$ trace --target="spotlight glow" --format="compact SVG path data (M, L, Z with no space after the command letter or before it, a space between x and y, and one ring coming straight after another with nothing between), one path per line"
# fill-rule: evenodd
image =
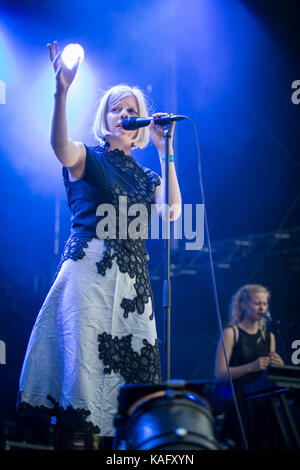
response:
M81 45L77 44L69 44L64 48L61 56L64 63L69 69L72 69L75 65L79 58L79 63L83 61L84 55L84 51Z

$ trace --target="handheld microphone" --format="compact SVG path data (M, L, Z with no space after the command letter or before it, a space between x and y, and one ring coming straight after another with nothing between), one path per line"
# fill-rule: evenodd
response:
M273 321L271 314L268 310L264 315L264 317L265 317L267 321Z
M157 117L133 117L127 118L122 120L122 127L127 130L135 130L150 125L152 121L156 124L162 126L168 124L173 121L177 121L186 119L186 116L182 115L171 115L173 114L165 116Z

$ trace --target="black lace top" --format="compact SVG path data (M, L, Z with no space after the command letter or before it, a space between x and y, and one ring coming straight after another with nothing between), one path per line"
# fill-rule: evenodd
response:
M229 365L232 367L242 365L253 362L260 357L264 356L268 356L270 352L270 335L268 331L266 333L266 337L264 339L260 330L258 330L256 334L252 334L248 333L244 330L238 327L238 339L236 339L236 333L233 327L234 335L234 345ZM245 385L254 381L259 377L260 373L250 373L238 380L245 386Z
M109 152L109 144L107 143L101 146L93 147L86 146L86 165L84 177L73 182L69 180L69 173L66 167L63 167L63 177L68 200L68 204L71 212L71 237L75 235L78 236L96 237L96 226L100 219L96 214L97 207L101 204L113 204L118 213L119 196L127 196L129 204L141 203L147 206L148 210L154 201L154 192L156 185L160 185L160 177L154 172L140 165L134 160L132 156L126 156L123 151L115 150Z
M70 258L75 261L84 257L84 248L88 247L88 242L97 237L97 225L107 214L97 216L97 208L102 204L109 204L114 207L116 218L116 234L112 237L108 235L104 237L106 248L103 258L96 264L99 274L104 276L107 269L111 267L113 259L116 259L121 272L127 272L131 278L136 277L135 288L137 295L134 300L124 298L121 305L125 318L131 312L143 313L145 304L151 295L151 291L147 265L148 255L144 244L147 238L145 226L138 228L142 236L131 238L129 229L126 236L120 234L120 196L123 196L122 203L123 211L125 202L127 213L132 204L143 204L148 213L148 223L144 223L149 227L151 215L151 206L154 202L154 194L156 186L161 184L161 178L153 171L140 165L130 156L126 156L123 151L115 150L109 152L109 143L95 147L86 147L86 165L84 177L74 182L70 181L68 169L63 166L63 177L67 195L68 203L71 213L71 234L66 243L56 274L64 261ZM136 212L134 215L127 215L127 225L126 230L137 216Z

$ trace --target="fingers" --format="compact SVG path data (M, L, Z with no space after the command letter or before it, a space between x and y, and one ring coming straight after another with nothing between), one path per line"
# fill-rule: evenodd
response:
M263 370L267 368L269 366L270 362L270 358L267 356L268 357L263 357L259 358L259 363L261 370Z
M153 122L155 121L152 121L149 127L151 128L149 129L158 134L163 134L164 132L164 131L163 127L158 125Z
M264 369L268 366L269 362L269 361L263 358L261 361L262 370L263 369Z
M272 352L271 354L270 352L269 359L270 357L270 362L273 364L282 365L283 363L282 359L281 358L278 353L274 352Z
M264 364L265 368L268 367L268 366L270 363L269 357L268 359L267 357L264 361Z
M55 77L57 81L57 79L62 71L63 67L62 63L60 60L61 54L59 48L58 42L54 41L53 45L50 43L47 44L48 49L51 62L52 62L55 73Z
M57 78L61 72L62 70L62 65L58 65L60 66L56 69L55 74L55 78Z
M54 55L53 49L51 44L49 42L47 45L49 53L50 59L52 61L53 61Z
M58 43L57 41L54 41L54 45L56 54L60 53L59 52L59 48Z
M151 126L150 124L150 129L152 129L157 132L162 133L163 133L163 127L158 125L154 125L156 124L152 121ZM172 112L171 114L162 112L159 112L152 114L153 119L154 118L165 116L172 116ZM170 128L172 133L174 132L175 125L175 121L172 121L171 124Z
M51 43L47 43L47 46L49 51L50 59L53 60L56 53L57 54L59 51L58 42L56 41L54 41L54 48Z
M154 121L152 121L150 125L150 129L157 133L163 134L163 128L154 123ZM169 113L165 113L160 112L152 114L152 117L155 118L163 116L167 116L168 114Z
M51 43L48 43L47 45L49 52L50 59L54 66L57 66L57 62L60 57L60 52L59 48L58 43L57 41L54 41L54 48Z
M153 118L157 117L166 116L170 115L167 113L160 112L152 114L152 117L155 117Z

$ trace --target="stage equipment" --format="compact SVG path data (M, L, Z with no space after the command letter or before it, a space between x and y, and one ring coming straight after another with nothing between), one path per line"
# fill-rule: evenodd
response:
M219 450L225 448L216 441L214 433L214 420L211 405L207 398L209 387L207 382L200 382L187 383L183 381L169 381L168 383L155 385L125 385L121 387L119 399L119 412L114 421L116 430L114 442L114 449L133 450L149 450L153 449L168 450Z
M163 133L165 141L165 156L161 164L165 166L162 171L165 175L165 184L164 203L165 211L163 215L164 220L165 234L163 255L164 263L163 298L163 303L162 307L164 312L164 342L163 365L162 369L163 375L163 379L167 381L170 380L170 372L171 324L171 287L170 264L170 182L170 162L174 162L174 158L171 154L172 137L171 126L171 122L186 119L190 119L186 116L169 114L167 115L153 118L153 117L140 118L134 117L122 120L122 127L128 130L133 130L147 126L152 122L163 127Z
M289 399L293 400L295 405L300 405L300 367L288 366L270 365L260 376L258 380L245 388L244 392L247 399L255 399L264 396L270 400L273 409L287 449L300 449L300 439L299 434L287 401Z
M269 232L237 238L214 242L212 248L215 266L219 269L230 269L237 265L237 263L252 262L257 264L269 258L281 258L289 256L291 268L298 271L300 266L299 259L300 226L279 231ZM201 250L193 250L189 251L183 249L174 250L172 254L172 276L175 276L184 274L193 276L202 270L207 268L208 261L208 248L206 246ZM151 269L151 275L156 278L160 277L163 264L163 257L162 255Z

